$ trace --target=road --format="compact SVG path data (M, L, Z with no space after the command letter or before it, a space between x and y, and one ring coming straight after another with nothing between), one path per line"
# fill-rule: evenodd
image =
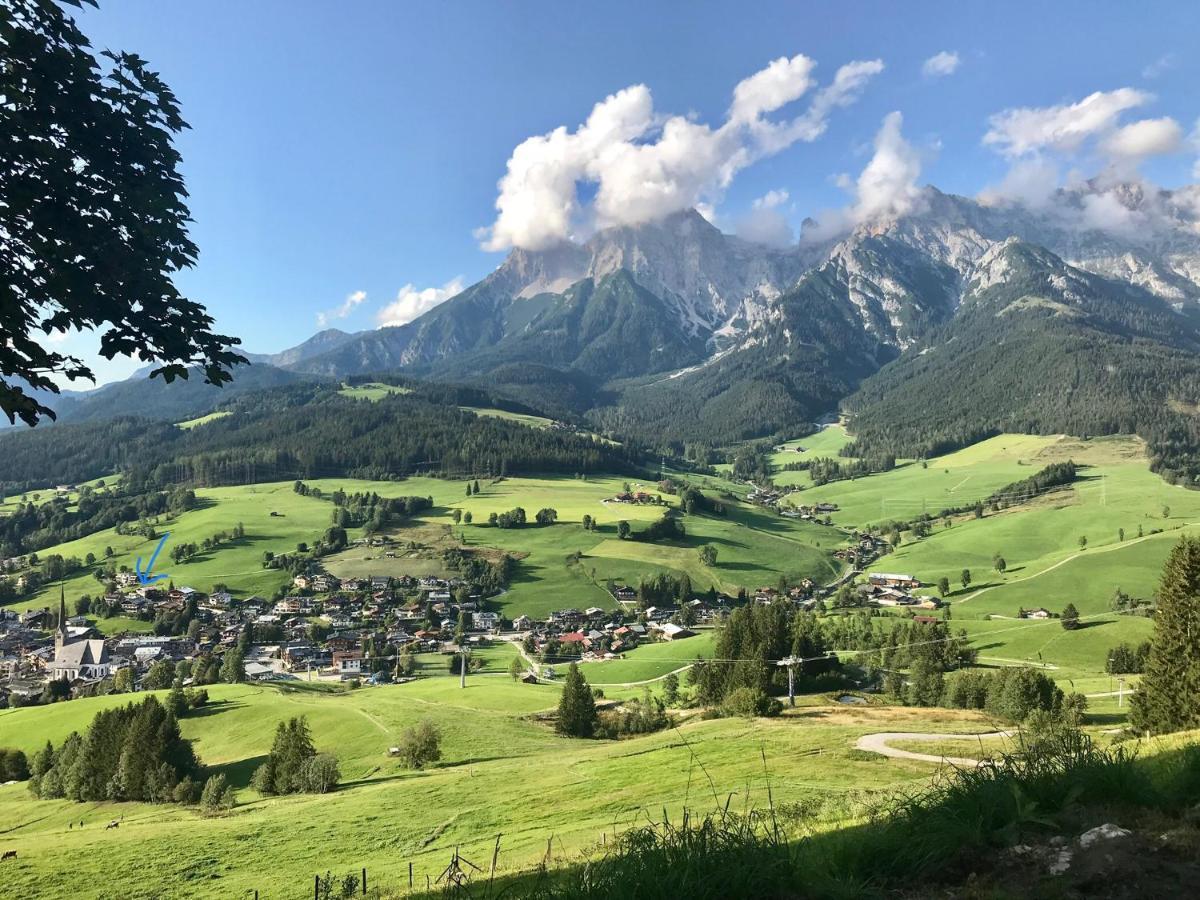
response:
M877 753L886 757L929 762L940 764L945 763L962 767L976 767L982 764L981 760L922 754L890 747L889 742L899 740L936 742L977 738L981 739L1006 738L1013 736L1013 732L1000 731L978 734L909 733L899 732L876 733L862 736L855 742L855 749Z

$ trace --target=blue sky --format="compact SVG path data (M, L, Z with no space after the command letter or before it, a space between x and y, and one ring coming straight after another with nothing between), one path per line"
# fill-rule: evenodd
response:
M1137 158L1143 175L1169 187L1191 181L1196 155L1189 138L1200 112L1194 85L1200 83L1200 4L1143 2L1135 5L970 3L757 3L637 3L329 2L111 0L79 17L95 46L136 51L151 61L177 93L192 129L179 139L201 260L179 279L184 291L209 307L222 331L242 336L247 349L271 352L298 343L325 323L349 330L372 328L405 288L405 310L438 300L447 284L469 284L502 262L503 252L480 249L496 217L497 185L516 146L563 125L572 133L608 95L639 83L650 89L655 117L684 116L717 130L727 119L735 86L781 57L815 61L804 97L767 115L774 122L802 113L840 68L857 60L883 62L847 105L828 112L821 136L756 156L724 186L704 192L722 229L744 228L756 202L795 229L805 217L866 202L853 186L879 146L897 138L923 183L969 195L1001 182L1022 155L997 143L983 145L991 116L1013 108L1071 107L1092 93L1133 89L1138 100L1079 146L1046 146L1023 155L1093 175L1104 135L1132 121L1173 117L1183 135L1169 151ZM958 56L937 74L922 72L925 61L942 52ZM128 374L135 365L119 363L98 368L101 381ZM579 215L585 219L594 185L584 188ZM64 345L86 353L87 340L72 337ZM885 116L901 112L886 138ZM634 138L634 145L657 141L651 132Z

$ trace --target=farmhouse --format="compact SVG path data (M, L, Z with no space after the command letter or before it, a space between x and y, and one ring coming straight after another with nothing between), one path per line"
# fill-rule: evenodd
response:
M669 641L694 636L695 632L674 623L669 622L659 626L655 629L662 634L663 639Z
M1053 613L1046 609L1042 608L1035 608L1031 609L1021 609L1017 618L1032 619L1049 619L1053 617Z
M868 573L869 584L887 587L913 589L921 586L920 580L914 576L905 574L883 573Z

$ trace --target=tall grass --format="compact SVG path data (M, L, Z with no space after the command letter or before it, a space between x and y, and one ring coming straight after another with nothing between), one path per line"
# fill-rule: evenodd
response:
M456 895L485 898L530 897L546 900L573 898L666 898L795 897L830 898L866 897L943 882L949 884L986 864L999 848L1107 817L1151 810L1167 813L1183 810L1200 800L1200 745L1185 746L1144 760L1122 745L1099 750L1085 734L1067 731L976 768L952 770L925 790L890 797L858 812L857 821L827 830L798 828L786 810L730 811L727 805L701 817L689 812L673 822L667 818L628 830L566 870L541 870L511 880L455 886Z

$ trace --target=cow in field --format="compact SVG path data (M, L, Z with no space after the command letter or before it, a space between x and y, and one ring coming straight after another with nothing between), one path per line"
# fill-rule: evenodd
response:
M9 859L17 859L17 850L8 850L4 851L2 856L0 856L0 861L5 861Z
M113 820L107 825L105 830L111 830L109 829L119 828L120 824L118 820Z

